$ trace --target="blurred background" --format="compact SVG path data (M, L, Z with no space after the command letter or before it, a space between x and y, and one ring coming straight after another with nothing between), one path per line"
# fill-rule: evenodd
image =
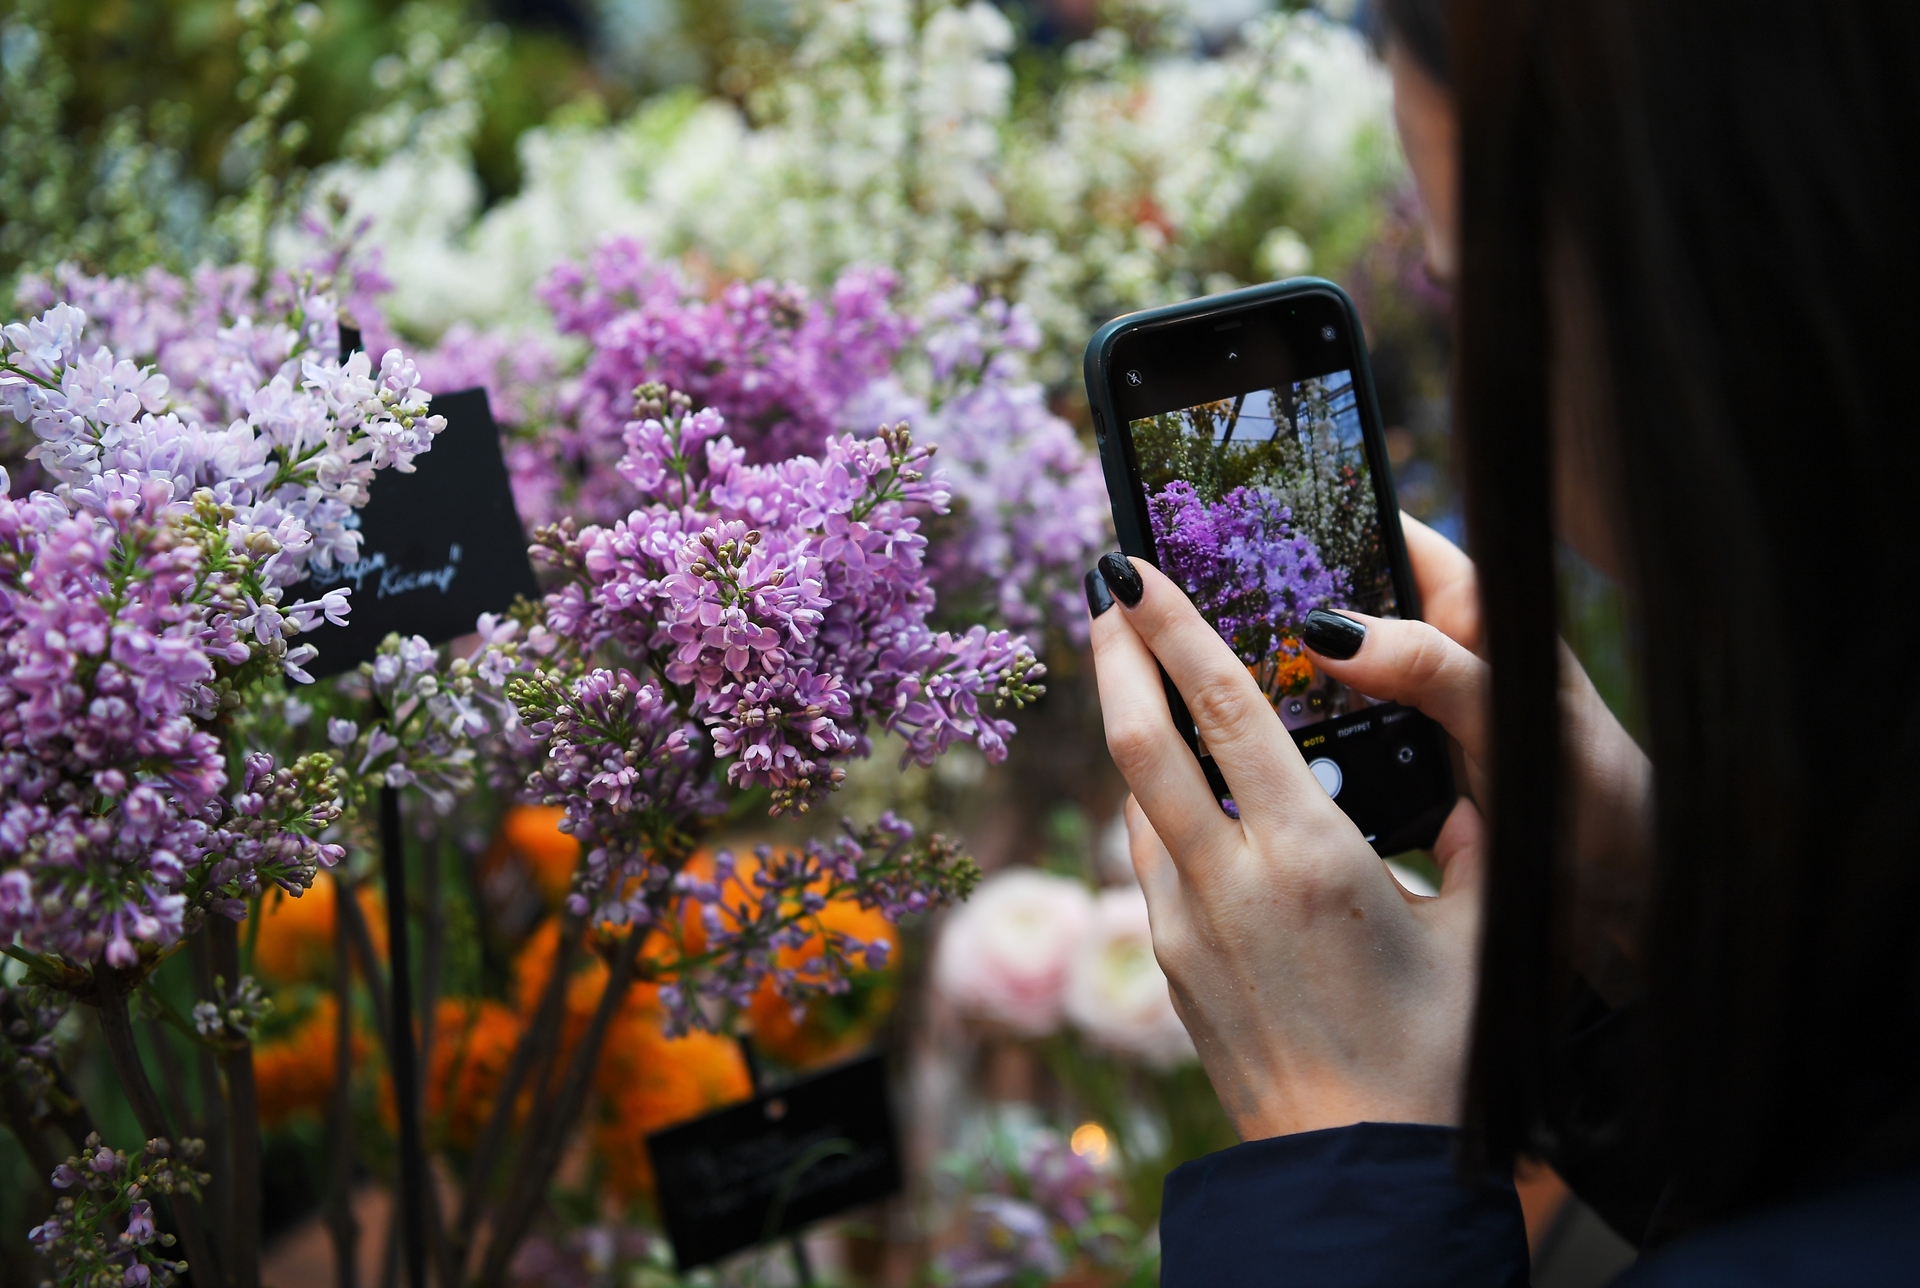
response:
M553 390L579 370L589 344L557 324L543 282L617 239L672 269L691 310L740 281L777 280L812 300L831 299L848 270L886 269L890 305L926 333L998 307L1004 353L1045 426L973 465L985 496L1041 459L1084 504L1065 535L1016 515L1008 539L1056 549L1030 560L1019 597L941 600L954 624L1005 619L1040 640L1052 687L997 767L963 748L929 769L900 769L886 744L848 782L840 808L862 818L887 809L962 839L988 876L968 904L910 928L890 965L796 1016L768 993L743 1028L770 1077L793 1076L874 1048L888 1053L910 1175L900 1198L815 1229L802 1256L778 1244L695 1276L714 1283L1146 1284L1158 1280L1154 1222L1166 1170L1234 1140L1166 1000L1118 820L1124 788L1107 760L1073 608L1078 568L1108 542L1078 358L1094 327L1127 310L1307 272L1339 281L1365 318L1401 505L1456 540L1463 537L1449 459L1448 298L1424 273L1420 229L1363 3L1241 0L426 0L0 0L0 297L25 302L75 273L188 280L204 264L334 274L364 327L420 353L445 390L483 382L511 441L537 441ZM299 901L268 897L245 933L249 966L275 1004L254 1039L264 1151L266 1283L394 1284L392 1108L370 1014L342 1020L335 981L342 917L377 932L386 919L371 885L336 901L324 885ZM459 1171L554 958L554 918L580 856L551 811L484 792L410 833L414 860L445 880L410 916L435 945L424 1097L438 1167ZM668 1038L656 1010L637 1000L621 1017L540 1220L511 1265L516 1283L675 1283L642 1143L649 1132L749 1094L748 1066L729 1037ZM1521 1184L1542 1288L1604 1282L1627 1252L1548 1172L1527 1171ZM1564 629L1610 702L1635 727L1618 594L1569 556L1563 570ZM51 1198L14 1134L0 1135L0 1283L44 1278L24 1236ZM109 1139L136 1135L79 1006L42 1036ZM359 1153L344 1197L328 1164L326 1117L344 1066ZM192 1046L151 1016L141 1038L165 1082L198 1086ZM942 351L908 344L890 378L938 414ZM336 1263L341 1204L360 1232L350 1279ZM801 833L741 826L729 841L786 843ZM835 912L850 935L879 933L852 904ZM1404 858L1409 885L1433 875L1419 855Z

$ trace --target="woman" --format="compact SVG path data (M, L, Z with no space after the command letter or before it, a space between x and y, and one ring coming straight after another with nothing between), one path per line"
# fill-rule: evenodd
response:
M1728 0L1458 0L1444 49L1429 4L1389 4L1400 115L1443 270L1458 241L1457 411L1476 568L1430 532L1408 525L1429 625L1318 613L1306 632L1316 665L1364 692L1421 707L1461 743L1469 791L1437 840L1438 898L1405 895L1312 777L1251 678L1174 585L1146 564L1106 555L1087 585L1109 746L1132 787L1133 853L1176 1004L1245 1143L1173 1174L1162 1229L1165 1283L1518 1284L1527 1280L1525 1239L1508 1175L1517 1153L1543 1154L1644 1253L1630 1283L1920 1283L1920 702L1911 685L1920 646L1902 611L1920 589L1920 544L1906 516L1920 450L1906 384L1920 345L1920 12L1902 3L1733 4ZM1621 580L1635 608L1648 755L1623 734L1554 636L1554 535ZM1240 820L1221 814L1159 696L1156 662L1174 679L1234 793Z

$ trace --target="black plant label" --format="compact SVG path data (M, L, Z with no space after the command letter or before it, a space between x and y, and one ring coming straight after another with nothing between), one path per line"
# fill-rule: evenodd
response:
M316 572L286 591L283 603L314 600L334 588L351 590L347 625L325 624L294 639L316 646L319 655L304 669L317 678L341 673L373 659L387 634L419 635L436 645L473 631L479 614L506 610L518 595L537 597L538 589L511 490L498 432L483 388L433 396L432 411L446 417L446 426L408 474L389 469L376 473L366 505L356 513L363 542L356 562Z
M748 1101L655 1133L647 1139L662 1215L682 1272L898 1192L902 1175L883 1055L872 1055L760 1094Z

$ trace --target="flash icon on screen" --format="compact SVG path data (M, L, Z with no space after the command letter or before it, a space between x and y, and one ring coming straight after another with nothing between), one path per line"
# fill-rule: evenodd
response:
M1126 374L1126 379L1128 384L1133 387L1139 387L1143 382L1141 374L1138 370L1129 370Z

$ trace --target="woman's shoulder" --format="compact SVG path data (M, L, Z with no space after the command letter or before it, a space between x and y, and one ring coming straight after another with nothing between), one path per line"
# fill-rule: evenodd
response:
M1707 1288L1719 1285L1763 1286L1846 1285L1850 1288L1920 1284L1920 1167L1914 1167L1754 1214L1687 1237L1647 1255L1618 1282L1618 1288Z

